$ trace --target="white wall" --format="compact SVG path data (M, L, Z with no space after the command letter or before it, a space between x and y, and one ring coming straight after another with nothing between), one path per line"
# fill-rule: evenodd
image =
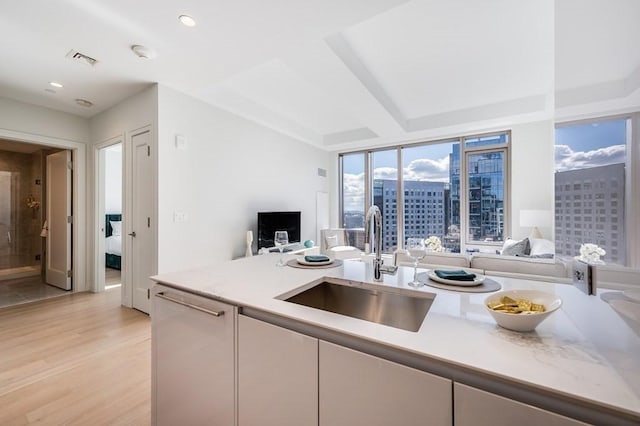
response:
M554 127L552 119L536 122L512 126L511 179L511 232L507 232L506 235L514 238L523 238L529 235L531 228L521 227L519 222L521 210L540 210L549 211L552 224L555 206L554 199L554 171L555 167L554 150ZM540 231L545 238L554 240L554 230L552 225L551 227L540 227Z
M157 117L157 86L153 85L148 88L130 97L113 107L95 116L90 119L90 139L92 143L100 143L140 128L151 124L155 125Z
M42 107L24 103L9 99L0 97L0 128L13 131L27 133L35 135L56 138L77 142L87 143L89 140L89 125L88 120L82 117Z
M317 176L317 169L329 167L330 154L168 88L159 86L159 273L178 270L230 259L244 255L246 230L252 230L256 236L256 212L272 210L298 210L302 211L301 240L315 239L316 191L328 191L328 179ZM186 137L186 150L176 149L175 135ZM174 222L175 212L186 213L186 222Z
M122 144L118 144L105 149L105 214L118 214L122 213Z

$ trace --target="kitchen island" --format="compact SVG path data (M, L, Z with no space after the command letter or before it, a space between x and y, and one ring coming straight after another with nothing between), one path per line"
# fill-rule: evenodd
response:
M307 269L274 266L279 255L264 255L231 261L208 268L164 274L152 278L160 284L154 290L154 295L169 296L171 291L185 292L223 305L231 342L223 358L226 370L232 373L227 380L229 422L213 422L221 424L269 424L270 415L294 419L299 413L270 412L281 400L289 409L302 411L311 419L308 424L346 424L348 418L364 419L368 412L342 413L340 404L356 409L361 405L376 414L376 407L384 404L386 412L398 406L407 419L396 417L395 424L414 424L413 419L428 414L434 419L423 424L509 424L510 416L527 425L518 412L533 415L550 424L638 424L640 420L640 325L621 316L599 296L588 296L569 285L492 276L505 289L534 289L552 292L562 298L563 306L532 332L518 333L498 327L483 305L488 293L467 293L446 291L427 286L417 289L408 286L414 270L402 267L393 275L383 275L383 282L374 282L371 264L349 260L337 268ZM338 279L347 285L405 294L424 293L433 296L433 302L418 331L414 332L307 307L285 301L286 296L322 281L323 277ZM165 424L155 408L167 382L157 378L158 366L170 351L164 343L158 351L158 341L167 339L157 324L160 313L152 304L154 382L153 387L154 423ZM380 373L382 382L376 382L374 377L381 368L379 359L389 363L391 374ZM413 416L408 412L413 406L427 405L431 399L435 404ZM490 411L483 421L473 409ZM372 363L373 367L359 375L353 372ZM371 390L378 383L389 383L390 394L385 387ZM284 371L282 375L270 375L280 364ZM293 409L288 398L301 398ZM191 389L184 392L206 393L206 389ZM399 394L405 384L412 392ZM364 398L351 398L355 394L368 396ZM363 382L363 388L356 387L358 380ZM165 319L162 324L175 324ZM270 392L260 392L262 386Z

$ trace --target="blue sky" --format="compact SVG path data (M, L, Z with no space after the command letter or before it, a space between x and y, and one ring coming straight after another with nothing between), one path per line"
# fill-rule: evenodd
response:
M627 124L625 119L620 119L600 122L558 127L556 131L555 157L556 163L556 171L562 171L600 166L624 162L626 157Z

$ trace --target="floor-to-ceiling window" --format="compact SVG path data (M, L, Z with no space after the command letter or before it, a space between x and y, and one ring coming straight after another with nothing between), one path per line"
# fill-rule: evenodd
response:
M364 213L369 205L377 205L381 210L383 222L383 252L390 252L403 246L408 237L438 237L447 251L458 252L466 245L492 244L499 245L503 240L504 230L508 219L507 204L508 191L509 131L488 135L456 138L447 140L397 146L392 148L347 153L340 155L342 187L341 193L343 226L349 229L354 222L360 227L364 226ZM365 202L356 206L352 201L356 197ZM346 218L357 217L357 221L349 223Z
M581 243L595 243L606 251L603 261L623 265L627 264L626 217L626 195L628 191L627 184L634 185L628 178L628 169L627 148L630 143L631 129L631 120L629 117L594 120L559 125L556 129L555 156L555 221L556 251L557 255L574 256L579 254Z

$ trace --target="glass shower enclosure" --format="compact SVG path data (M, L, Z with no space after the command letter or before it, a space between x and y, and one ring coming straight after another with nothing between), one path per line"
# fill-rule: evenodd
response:
M5 151L0 151L0 281L10 279L37 275L41 274L41 264L42 242L40 235L42 223L42 211L41 207L42 193L42 155L41 151L33 153L21 153Z

